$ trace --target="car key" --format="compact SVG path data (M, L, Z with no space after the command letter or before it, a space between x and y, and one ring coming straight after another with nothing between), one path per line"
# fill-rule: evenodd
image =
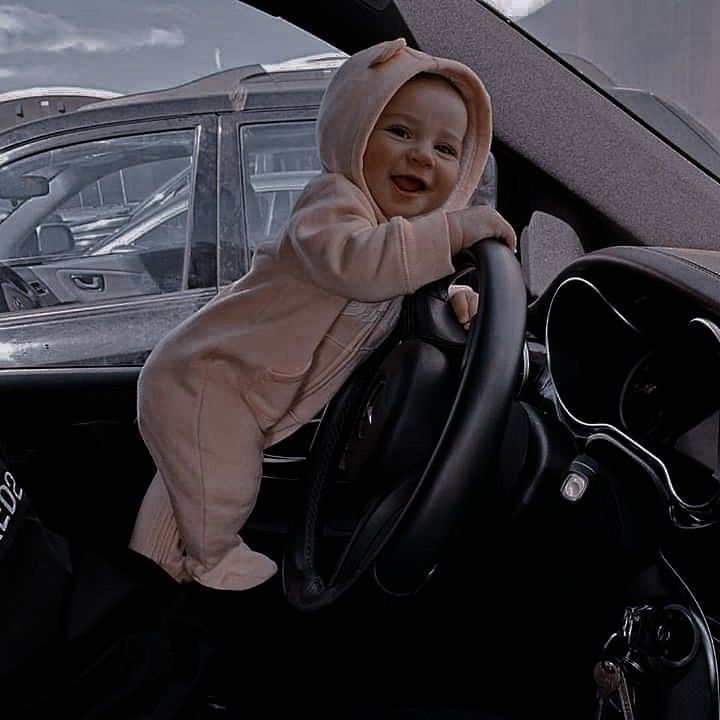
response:
M619 672L619 683L617 689L624 720L634 720L634 716L631 698L627 682L626 675L621 666L618 668Z
M602 720L606 703L613 694L618 691L620 684L620 670L616 663L608 660L603 660L596 663L594 670L594 678L598 689L597 694L597 701L596 720Z
M594 678L598 688L598 704L596 714L596 720L602 720L606 703L617 692L620 706L624 720L634 720L634 716L630 694L625 674L620 663L609 660L604 660L597 663L594 670Z

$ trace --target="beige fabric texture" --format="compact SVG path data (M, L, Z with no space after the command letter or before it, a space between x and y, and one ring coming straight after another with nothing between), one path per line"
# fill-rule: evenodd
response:
M480 80L464 65L409 49L402 38L377 45L351 56L336 73L322 102L317 127L318 148L324 171L306 187L280 237L257 248L250 271L166 336L154 349L141 372L138 390L139 427L158 470L140 510L130 547L155 560L179 581L194 580L212 588L242 590L266 581L277 570L273 560L251 550L237 534L254 508L259 488L263 449L285 437L317 414L362 360L387 336L396 320L402 296L452 272L451 256L461 249L462 238L451 233L445 212L466 206L479 181L488 155L491 136L490 100ZM463 95L468 109L468 130L463 143L459 181L444 207L416 218L385 218L369 192L363 178L362 159L369 134L387 102L408 79L421 72L437 73L450 79Z

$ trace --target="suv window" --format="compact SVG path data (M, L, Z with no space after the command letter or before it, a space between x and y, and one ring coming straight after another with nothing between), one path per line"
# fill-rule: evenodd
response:
M293 208L307 182L321 171L315 140L315 123L306 121L255 125L241 127L242 168L246 234L250 256L261 242L275 237L288 219Z
M102 239L121 226L128 218L128 211L135 206L148 202L147 198L152 196L154 180L145 164L138 167L128 167L109 174L94 181L69 198L59 209L60 214L76 218L74 233L77 246L81 244L88 246L93 242ZM177 163L167 160L161 163L160 171L171 171ZM88 221L87 227L82 223L83 219Z
M140 365L160 338L206 303L217 290L216 254L216 163L215 118L206 117L189 127L132 134L132 127L109 129L106 139L81 142L76 135L65 136L63 145L8 162L0 168L0 367Z
M0 256L31 289L44 307L78 303L96 303L102 300L183 290L186 282L185 262L188 239L188 218L195 151L194 129L142 135L128 136L71 145L31 156L0 168L0 207L5 209L0 221ZM30 177L47 179L46 191L34 189L24 197L17 181ZM5 292L7 310L16 311L38 305L19 302L16 294L10 303Z

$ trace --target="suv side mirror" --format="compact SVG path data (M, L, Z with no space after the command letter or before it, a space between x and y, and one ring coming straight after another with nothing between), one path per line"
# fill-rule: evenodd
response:
M63 253L73 250L75 246L75 239L69 227L62 223L49 223L41 225L37 229L37 233L38 255L49 255Z

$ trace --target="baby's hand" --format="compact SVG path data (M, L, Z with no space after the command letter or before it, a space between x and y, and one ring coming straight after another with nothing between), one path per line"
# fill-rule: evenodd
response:
M464 285L450 285L448 289L448 295L450 302L459 322L463 324L464 329L468 330L470 326L470 320L476 315L478 308L478 295L471 287Z
M501 240L514 252L516 251L517 241L514 229L496 210L489 206L479 205L465 208L447 213L448 222L454 230L462 239L461 249L469 246L480 240L493 237Z

